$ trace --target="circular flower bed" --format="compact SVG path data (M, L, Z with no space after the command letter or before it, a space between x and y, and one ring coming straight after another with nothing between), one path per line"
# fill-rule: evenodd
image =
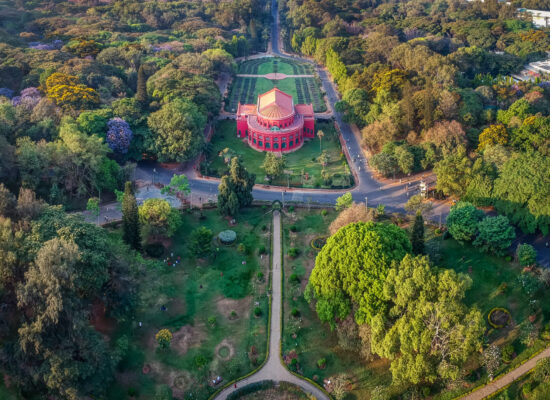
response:
M327 236L319 236L312 239L311 243L311 247L316 250L321 250L324 245L325 245L327 240Z
M488 322L493 328L500 329L508 325L511 321L511 315L509 311L503 308L493 308L489 313L488 318Z
M223 231L218 234L218 238L221 243L225 245L229 245L235 242L235 241L237 237L236 232L231 230L227 230Z

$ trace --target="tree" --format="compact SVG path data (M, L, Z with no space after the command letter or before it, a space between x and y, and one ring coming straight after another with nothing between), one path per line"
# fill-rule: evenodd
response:
M480 247L483 251L493 253L499 255L504 255L509 247L510 247L516 235L513 227L509 223L507 216L496 216L494 217L488 216L478 223L477 229L479 233L473 244Z
M263 163L262 167L265 171L268 177L270 182L275 178L280 176L283 174L285 166L285 161L284 157L277 157L273 152L267 152Z
M529 266L535 264L537 255L537 252L533 246L529 244L524 243L522 244L518 244L516 251L516 256L519 263L521 267Z
M482 336L485 329L481 312L476 309L468 309L463 303L466 292L473 283L469 277L451 270L432 268L427 257L406 255L399 263L394 261L382 288L383 300L386 304L371 320L372 340L371 344L373 352L392 361L390 367L394 384L410 384L433 383L439 380L454 380L460 377L463 365L479 348Z
M107 124L108 129L106 135L106 142L110 149L117 153L126 154L128 151L133 135L133 133L128 123L119 117L116 117L109 120Z
M430 201L426 201L422 195L418 194L410 197L406 203L404 207L406 211L415 215L419 212L424 216L429 215L432 211L433 206Z
M174 174L171 179L170 183L164 186L161 190L161 194L166 195L175 196L179 198L183 208L184 196L189 195L191 191L190 188L187 176L183 174L178 175Z
M172 333L167 329L160 329L155 336L155 340L156 339L160 349L166 349L170 347L171 341L173 337Z
M501 124L497 125L491 125L482 131L479 136L479 140L478 151L483 151L486 147L490 146L499 145L506 145L508 142L508 133L505 126Z
M409 146L403 145L404 146L399 146L395 148L394 152L394 156L397 162L399 169L405 174L409 174L413 171L414 167L414 154L410 151Z
M322 140L325 135L323 131L322 130L318 130L317 133L317 137L319 138L320 144L320 152L322 152Z
M434 124L434 126L424 132L422 137L425 142L433 143L437 148L450 150L459 145L464 145L466 141L466 134L461 124L456 121L439 121Z
M417 212L411 234L411 239L412 251L414 255L419 255L424 253L424 220L422 216L421 212Z
M472 163L466 153L466 149L462 146L458 146L454 152L450 152L445 155L444 158L436 163L433 169L437 177L436 188L441 191L446 195L453 195L462 196L467 188L471 178L471 173Z
M203 257L207 255L211 252L213 234L211 230L203 226L201 226L193 231L191 235L191 240L190 244L193 252L196 256Z
M139 215L139 219L142 229L143 236L150 240L157 240L163 237L171 237L179 227L181 224L181 217L178 210L171 207L169 202L165 200L152 198L154 199L147 199L138 209Z
M482 364L486 369L490 380L492 380L496 371L497 371L501 364L501 352L499 347L495 344L491 344L490 346L485 349L482 354Z
M238 157L234 157L231 161L229 175L223 176L218 189L218 209L222 215L227 215L236 216L240 208L245 207L251 204L253 199L252 195L252 191L254 184L256 178L254 174L249 174L242 164Z
M329 156L327 152L323 150L318 158L318 161L321 165L323 169L328 165L329 160Z
M341 211L346 209L350 207L353 203L353 200L352 195L349 191L336 199L336 204L335 208L337 211Z
M392 154L388 154L384 152L382 152L375 155L370 158L370 165L381 174L386 177L389 177L395 174L398 170L398 166L396 158Z
M99 205L99 198L95 197L93 198L89 198L87 202L87 206L86 208L91 214L97 218L98 225L99 223L100 208Z
M148 98L147 93L147 89L146 85L147 79L144 69L143 64L138 67L137 81L136 100L143 106L141 107L146 107Z
M7 189L3 183L0 183L0 216L7 216L12 213L15 206L15 196Z
M141 245L141 240L138 208L136 199L132 189L132 182L126 182L122 203L122 218L123 240L134 249L140 249Z
M46 90L47 96L53 100L57 105L79 110L89 108L99 103L99 95L94 89L82 84L78 84L78 79L77 77L60 73L55 73L46 79Z
M548 174L550 170L550 157L543 156L540 152L528 151L513 155L503 166L498 177L495 181L493 192L494 204L496 209L510 218L511 222L518 225L523 232L533 233L539 228L545 236L550 232L550 204L547 200L550 195L550 186L548 182Z
M329 230L330 234L333 235L341 228L350 224L357 222L367 222L375 220L375 214L373 209L367 209L364 204L360 203L353 203L348 207L343 209L330 225Z
M478 231L478 224L484 215L482 211L478 209L470 203L461 201L451 207L447 220L447 227L450 234L459 242L464 242L473 240Z
M203 130L206 124L206 116L201 112L195 104L187 100L178 98L171 102L164 104L160 110L151 114L148 119L148 126L155 135L150 149L154 151L160 161L171 161L184 162L189 160L196 156L203 146L204 140Z
M365 223L361 222L348 225L340 229L328 239L326 244L319 253L309 280L307 291L308 300L316 299L316 311L321 321L328 322L334 327L334 318L344 319L350 312L353 304L356 310L355 315L356 322L360 324L367 322L381 309L385 309L385 304L382 300L382 286L389 268L391 261L401 259L406 253L411 251L410 241L404 231L396 226L369 222Z

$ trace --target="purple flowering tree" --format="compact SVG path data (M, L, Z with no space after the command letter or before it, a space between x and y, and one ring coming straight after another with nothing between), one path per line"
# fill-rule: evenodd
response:
M13 97L12 102L13 106L24 106L26 109L31 110L37 105L41 98L40 92L36 87L30 87L22 90L20 96Z
M14 91L8 88L0 88L0 96L6 97L9 99L11 99L13 95Z
M126 121L118 117L116 117L109 120L107 124L108 128L106 137L106 141L109 147L115 152L123 154L127 153L132 139L133 133L129 125Z

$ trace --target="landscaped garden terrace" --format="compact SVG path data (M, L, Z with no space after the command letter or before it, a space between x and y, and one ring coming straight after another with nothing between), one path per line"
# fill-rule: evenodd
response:
M239 66L238 74L247 75L258 75L256 76L237 76L233 81L225 107L226 111L232 113L236 112L238 103L245 104L255 104L259 94L264 93L275 87L293 96L294 104L312 104L315 112L323 112L327 110L320 88L320 81L313 76L313 67L309 64L281 58L262 58L243 62ZM282 79L268 79L262 75L277 73L288 75L312 75L300 77L289 77Z
M353 185L353 180L342 149L338 134L332 122L316 121L315 131L315 139L304 141L302 148L284 155L286 172L291 171L289 175L285 173L278 176L269 181L265 171L262 167L266 153L254 150L242 139L237 137L235 121L225 120L217 123L213 137L206 150L206 158L201 165L201 172L205 175L217 177L223 176L228 170L228 164L233 156L239 156L248 172L256 174L256 184L269 184L281 186L312 188L345 188ZM320 158L321 152L325 152L327 159L324 167ZM321 130L325 134L320 141L316 134Z
M228 382L253 370L264 361L266 354L269 307L267 295L269 268L271 214L265 209L257 207L244 209L235 223L219 215L218 210L184 211L182 227L162 246L148 246L145 250L152 254L140 282L139 305L135 320L128 323L113 324L112 340L129 349L121 363L115 384L108 391L108 399L154 398L156 385L167 384L178 399L204 399ZM207 227L215 235L211 254L199 259L192 250L192 232L199 227ZM158 333L166 328L173 334L169 347L163 350ZM224 244L222 240L232 241L229 233L219 235L228 229L237 235L234 241ZM118 239L120 233L117 229L112 234L114 239Z

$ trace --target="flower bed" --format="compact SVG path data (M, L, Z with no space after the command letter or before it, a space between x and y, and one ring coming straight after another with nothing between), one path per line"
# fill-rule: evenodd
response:
M327 236L318 236L311 240L311 247L316 250L321 250L324 245L325 245L327 240Z
M492 327L496 329L500 329L508 325L511 321L511 315L509 311L503 308L493 308L488 315L488 322Z

